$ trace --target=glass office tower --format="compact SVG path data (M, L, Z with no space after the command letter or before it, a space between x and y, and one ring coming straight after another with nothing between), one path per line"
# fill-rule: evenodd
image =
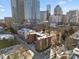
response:
M51 5L49 3L47 6L47 18L48 22L51 14Z
M24 0L11 0L12 13L12 17L13 17L15 23L19 24L23 24L24 20Z
M38 0L24 0L24 6L25 18L27 20L32 24L36 24L40 22L40 1Z

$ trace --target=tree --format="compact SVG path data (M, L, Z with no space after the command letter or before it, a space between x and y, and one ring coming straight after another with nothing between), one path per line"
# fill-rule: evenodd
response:
M41 30L44 32L45 32L45 29Z
M67 30L64 30L64 31L61 36L61 42L64 43L65 43L65 40L68 35L69 37L69 34Z
M8 56L7 59L10 59L10 56Z
M70 27L68 33L69 31L70 36L71 35L75 32L73 28L74 27Z
M66 39L66 38L74 33L76 31L72 28L74 27L70 27L68 30L64 30L64 32L62 34L61 39L62 37L61 42L64 43Z

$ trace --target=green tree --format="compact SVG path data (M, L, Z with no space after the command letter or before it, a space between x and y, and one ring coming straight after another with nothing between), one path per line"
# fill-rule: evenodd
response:
M71 35L76 31L72 28L74 27L70 27L68 33L69 31L70 36Z
M61 42L64 43L66 39L67 36L69 36L69 34L67 30L64 30L64 31L61 36Z

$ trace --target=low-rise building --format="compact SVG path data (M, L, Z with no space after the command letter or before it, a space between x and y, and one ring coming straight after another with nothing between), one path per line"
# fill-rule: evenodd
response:
M33 32L33 30L25 28L21 28L23 29L17 30L18 35L22 38L27 39L27 35L32 32Z
M23 28L20 30L18 30L18 35L24 38L28 44L30 44L34 43L35 44L35 48L37 51L41 51L45 49L46 49L51 46L51 36L40 32L36 32L36 31L29 29Z
M41 51L51 46L51 36L48 36L44 34L37 32L33 32L28 34L27 33L27 37L26 41L29 43L34 43L37 51Z
M0 34L0 40L12 39L14 39L14 35L10 34Z
M30 39L27 39L30 44L32 40L35 43L35 46L37 51L43 51L45 49L49 48L51 46L51 36L48 36L46 34L38 33L38 32L35 32L34 34L32 33L32 34L30 34L32 36L33 39L31 39L31 41L29 41ZM34 36L33 36L34 35ZM30 38L31 38L31 37Z

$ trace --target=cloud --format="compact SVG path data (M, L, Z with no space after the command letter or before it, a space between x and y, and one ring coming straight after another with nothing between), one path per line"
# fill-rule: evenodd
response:
M65 1L60 1L58 4L60 5L68 3Z
M6 10L2 8L3 9L0 9L1 12L4 12Z

